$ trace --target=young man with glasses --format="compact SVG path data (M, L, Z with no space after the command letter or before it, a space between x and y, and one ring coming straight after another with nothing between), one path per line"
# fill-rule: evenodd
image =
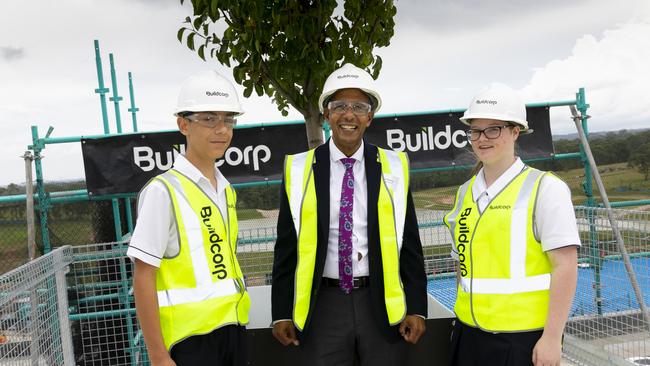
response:
M515 154L515 143L520 135L532 132L527 122L525 105L511 88L496 84L478 94L460 121L470 126L467 136L479 161L477 173L458 189L454 208L444 217L445 224L449 227L454 243L452 255L458 262L458 292L454 310L457 316L452 337L451 366L476 366L488 364L511 366L531 365L540 366L560 366L562 336L576 287L577 277L577 248L580 243L570 191L567 185L554 175L527 166Z
M182 85L175 114L180 131L187 139L185 154L176 156L173 168L151 180L141 191L138 198L138 218L127 254L135 262L134 279L134 291L137 315L152 366L166 365L246 365L245 326L248 322L250 301L236 255L236 243L238 231L235 192L214 162L223 156L232 139L237 116L243 113L234 87L228 80L214 71L208 71L190 77Z
M331 127L332 138L323 145L307 152L286 156L274 257L272 298L273 335L284 345L300 345L303 365L318 366L352 365L356 357L361 365L403 365L408 343L416 343L425 329L424 318L427 314L426 281L421 245L413 201L410 193L408 160L405 154L379 148L363 141L363 137L382 101L368 72L348 63L331 74L326 81L319 102L320 108Z

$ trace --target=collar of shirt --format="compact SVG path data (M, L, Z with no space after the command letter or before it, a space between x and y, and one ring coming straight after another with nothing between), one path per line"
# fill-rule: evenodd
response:
M187 177L194 182L198 184L202 179L206 182L209 187L210 183L209 179L204 176L199 169L195 166L183 155L178 154L172 167ZM218 195L225 190L226 187L229 183L225 177L222 174L215 164L215 178L217 182L217 187L216 192Z
M513 179L526 167L519 157L518 157L512 165L493 182L491 186L486 188L486 184L484 175L484 171L483 167L479 172L472 188L472 194L475 202L482 196L486 194L489 200L493 198Z
M329 140L330 157L331 163L335 163L342 164L339 160L348 157L340 151L336 146L331 138ZM357 151L350 157L356 159L355 166L357 162L362 163L364 162L364 143L362 139L360 146Z

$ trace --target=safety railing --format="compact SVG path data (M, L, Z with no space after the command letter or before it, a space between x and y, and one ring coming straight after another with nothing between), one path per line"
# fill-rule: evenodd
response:
M147 365L146 352L135 314L131 282L132 264L126 256L127 241L60 248L0 277L0 362L8 360L33 364L118 365ZM581 365L630 364L634 358L647 357L650 352L650 335L647 322L641 313L621 255L614 241L611 225L603 208L576 207L581 239L578 287L566 331L564 354L566 359ZM428 280L428 293L448 308L452 308L456 296L454 262L449 256L451 238L442 224L443 210L418 210ZM623 237L638 284L646 302L650 302L650 212L622 210L616 209L613 214ZM276 236L275 227L258 224L242 228L240 234L239 257L248 286L269 284L273 257L273 246Z
M571 359L584 362L603 353L614 365L621 360L639 360L645 358L650 359L650 326L647 315L642 314L636 294L640 293L646 305L650 302L650 212L613 209L614 225L617 225L628 253L631 273L627 270L624 257L618 248L612 225L605 209L599 208L578 207L576 211L582 244L580 251L578 269L578 286L566 330L567 338L572 345L564 350ZM630 278L631 274L635 275L638 286L635 290Z
M65 274L73 260L71 247L65 246L0 276L0 365L73 365L73 349L68 318L68 307Z

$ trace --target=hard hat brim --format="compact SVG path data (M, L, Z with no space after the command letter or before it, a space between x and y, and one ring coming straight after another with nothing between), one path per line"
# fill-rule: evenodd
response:
M215 104L204 104L202 105L195 105L191 107L187 107L178 109L174 112L174 116L178 117L180 113L187 112L230 112L235 114L235 116L240 116L244 114L244 110L234 108L230 106Z
M477 119L491 119L496 120L513 123L519 126L522 133L524 132L529 133L526 131L530 130L528 122L525 120L514 119L508 116L505 116L501 114L484 113L480 113L470 114L466 113L458 119L464 124L470 126L472 120Z

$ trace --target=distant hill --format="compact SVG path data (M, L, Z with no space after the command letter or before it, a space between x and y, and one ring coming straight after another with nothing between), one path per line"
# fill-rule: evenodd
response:
M591 139L596 138L600 138L605 137L608 135L617 135L621 137L623 136L635 134L650 130L646 128L644 129L624 129L616 131L602 131L596 132L590 131L589 136ZM554 141L563 140L573 140L578 139L578 132L574 133L568 134L553 135L552 137Z
M54 181L46 182L46 191L49 192L66 191L71 190L84 189L86 188L86 184L84 180L74 179L76 180L66 180ZM25 184L23 183L18 184L12 183L5 186L0 186L0 196L16 195L25 194Z

